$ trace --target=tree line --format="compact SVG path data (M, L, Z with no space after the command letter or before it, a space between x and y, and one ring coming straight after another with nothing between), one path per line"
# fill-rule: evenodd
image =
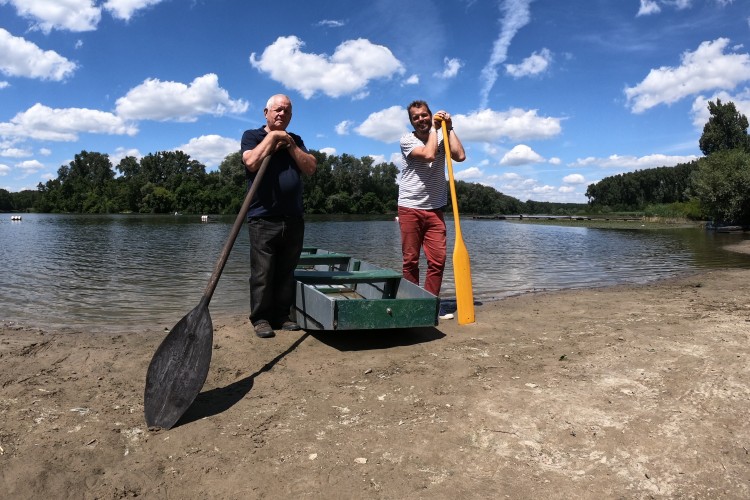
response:
M589 185L586 193L592 210L628 211L641 210L656 205L672 205L679 214L690 218L711 220L717 223L750 225L750 137L747 132L748 120L746 116L738 112L733 102L723 103L718 99L708 103L710 117L699 140L699 146L704 156L694 161L670 167L660 167L607 177L595 184Z
M141 213L164 214L176 212L202 214L234 214L239 211L246 191L245 171L239 151L228 155L215 171L207 172L205 166L181 151L165 151L149 154L139 160L134 157L125 157L114 168L107 154L82 151L67 165L60 167L56 178L39 184L36 191L29 190L16 193L0 190L0 211L32 211L46 213ZM376 164L371 157L357 158L348 154L332 155L312 150L317 162L317 173L304 179L303 201L306 212L312 214L394 214L397 210L398 186L398 168L392 162ZM456 181L456 194L462 214L554 213L571 214L586 208L584 204L561 204L529 201L524 202L481 184Z
M70 163L59 168L55 179L39 184L36 191L27 190L16 193L0 190L0 211L30 211L46 213L136 213L167 214L175 212L201 214L233 214L239 212L246 190L245 169L238 151L227 156L216 171L207 172L205 166L181 151L162 151L146 155L139 160L131 156L123 158L114 168L107 154L81 150ZM316 174L304 179L303 200L306 212L312 214L392 214L397 211L398 193L398 168L392 162L376 164L370 156L359 158L346 154L333 155L311 150L317 162ZM573 214L585 208L585 204L564 204L528 201L524 202L481 184L456 181L456 195L462 214L554 213L559 214Z
M719 99L708 103L710 116L698 143L705 157L676 166L648 169L607 177L587 187L588 204L521 201L482 184L456 181L456 194L462 214L489 215L526 213L531 214L572 215L586 213L641 211L655 207L670 207L676 215L725 223L750 224L750 137L747 133L748 119L738 112L733 102L723 103ZM82 151L67 165L59 167L57 178L39 184L36 189L13 193L0 189L0 211L32 211L50 213L171 213L236 214L242 203L246 187L245 171L238 151L227 156L215 171L207 172L205 166L181 151L165 151L149 154L140 159L125 157L114 168L107 154ZM371 157L357 158L348 154L330 155L312 150L318 165L316 174L304 180L304 203L306 212L313 214L391 214L397 211L398 169L392 162L376 164Z

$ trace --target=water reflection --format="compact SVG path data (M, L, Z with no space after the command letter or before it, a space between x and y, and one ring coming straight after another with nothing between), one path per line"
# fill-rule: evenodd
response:
M235 218L219 218L203 224L198 216L157 216L125 215L103 216L24 215L22 222L11 222L8 214L0 217L0 299L3 305L1 319L38 327L94 331L169 328L199 302ZM600 286L621 283L641 283L704 267L748 267L749 256L723 250L722 246L740 241L744 235L714 233L695 229L655 230L623 230L517 224L500 221L463 219L462 233L470 254L475 299L486 300L534 290ZM305 244L351 254L388 268L400 269L400 237L397 223L392 220L308 217ZM225 268L210 306L215 321L248 312L248 239L243 228ZM443 296L456 295L449 261L443 288ZM449 220L449 256L452 252L453 227Z

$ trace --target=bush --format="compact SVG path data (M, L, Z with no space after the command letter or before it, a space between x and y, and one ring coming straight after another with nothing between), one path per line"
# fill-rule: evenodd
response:
M745 224L750 223L750 153L740 149L716 152L699 160L699 167L694 177L693 188L707 216L718 223L728 223Z

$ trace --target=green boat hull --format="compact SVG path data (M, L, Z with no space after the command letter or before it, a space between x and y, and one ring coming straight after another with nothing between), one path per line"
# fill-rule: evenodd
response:
M305 248L296 273L296 298L293 310L295 321L307 330L354 330L416 328L436 325L440 299L422 288L402 278L401 273L376 266L361 260L344 255L313 248Z

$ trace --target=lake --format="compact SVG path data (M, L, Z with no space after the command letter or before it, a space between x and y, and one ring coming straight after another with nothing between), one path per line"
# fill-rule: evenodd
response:
M21 221L11 221L11 214L0 214L0 319L3 323L66 331L120 331L169 329L184 315L198 304L234 221L234 216L212 218L210 223L202 222L200 215L78 215L24 214ZM741 241L745 235L709 232L699 228L659 230L643 229L621 230L514 223L496 220L462 219L461 230L470 256L475 301L487 301L533 291L605 286L624 283L644 283L704 268L721 267L750 267L750 256L723 250L723 246ZM343 252L384 267L400 270L400 236L397 222L391 219L307 216L306 245ZM247 231L243 228L231 253L209 308L215 323L249 312L248 272L249 250ZM446 217L449 235L449 259L441 296L456 298L450 259L453 246L453 217Z

